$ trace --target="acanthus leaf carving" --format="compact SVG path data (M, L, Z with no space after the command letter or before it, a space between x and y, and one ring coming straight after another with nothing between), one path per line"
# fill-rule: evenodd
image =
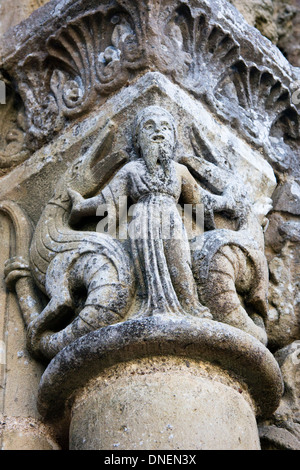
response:
M50 57L56 61L58 67L54 70L51 80L51 88L59 103L61 113L68 117L77 116L86 110L95 101L97 94L106 95L111 91L125 83L128 78L128 70L137 59L138 51L135 34L130 23L129 15L123 13L113 14L110 19L101 12L93 12L77 19L48 40L47 47Z
M238 58L240 53L239 44L234 39L229 32L225 31L221 26L209 20L206 15L202 13L192 20L190 32L190 44L191 66L186 78L187 87L198 96L205 96L208 92L215 94L215 89L219 82L227 75L230 68ZM210 85L209 90L205 84L209 81Z
M259 132L259 127L265 127L266 138L270 133L272 128L282 116L289 118L289 111L295 108L291 101L291 94L288 88L283 85L278 78L273 75L271 71L265 68L259 68L254 64L247 64L243 61L239 61L233 66L232 80L236 89L239 105L243 107L250 115L252 120L257 128L257 132ZM294 131L294 138L296 136Z

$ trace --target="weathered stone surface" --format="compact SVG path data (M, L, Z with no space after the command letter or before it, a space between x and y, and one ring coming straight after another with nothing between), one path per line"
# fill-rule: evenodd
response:
M278 40L278 33L275 15L274 6L275 1L269 0L251 0L247 2L243 0L233 0L229 1L234 5L243 16L247 22L249 24L256 27L260 32L274 43L276 44Z
M8 3L7 1L1 0L0 5L0 35L2 35L10 28L20 23L21 21L26 19L32 12L40 7L50 0L22 0L21 2L16 0Z
M0 105L1 124L0 125L0 174L1 176L11 169L13 167L21 163L28 158L29 153L25 146L25 131L26 127L25 118L22 105L15 92L9 85L8 80L2 80L2 83L5 83L6 87L6 105ZM0 73L0 79L3 78Z
M220 117L230 123L259 147L263 149L274 164L281 165L281 153L290 154L290 139L296 139L299 133L299 112L291 99L293 82L299 77L275 47L271 48L268 40L264 41L254 28L248 35L248 27L240 17L240 21L230 22L230 16L239 14L226 3L202 3L200 12L193 4L174 2L168 15L162 14L158 6L152 6L151 15L143 3L139 3L137 8L128 3L127 7L103 3L100 7L92 2L84 5L84 14L79 14L80 2L52 1L43 7L39 16L34 14L25 24L18 27L14 42L10 41L1 50L3 71L17 81L19 93L24 103L27 123L26 145L33 150L42 145L63 128L67 120L74 120L96 105L103 104L107 96L129 82L143 70L156 69L170 77L197 96L204 99ZM98 44L92 41L100 25L106 31L105 39ZM275 150L267 141L270 135L279 139ZM118 55L99 60L106 51L114 51ZM71 46L74 33L77 39L75 50ZM79 68L77 54L84 66ZM138 15L145 15L142 25ZM115 15L116 8L120 9L120 15ZM33 29L36 40L32 41ZM199 73L203 78L198 80Z
M300 341L299 340L290 344L277 352L275 356L281 368L285 388L285 392L283 396L279 407L276 411L271 419L261 425L260 430L263 445L266 449L289 450L300 450L300 426L299 422L300 410L299 392L300 370Z
M52 430L48 427L44 425L38 420L32 418L14 417L16 418L8 417L3 417L2 416L0 426L1 450L60 450Z
M205 450L260 450L260 445L252 402L245 387L226 374L220 369L198 361L166 357L135 361L107 369L97 380L93 381L78 394L72 408L72 417L70 427L70 449L75 450L103 449L112 451L145 449L154 450L178 450L182 449Z
M264 257L261 224L270 207L266 196L257 200L257 194L250 195L233 182L234 172L221 165L201 162L199 157L181 157L180 161L215 188L224 192L222 197L197 186L197 182L184 165L175 162L176 124L171 114L161 107L150 106L141 110L138 119L135 156L117 172L115 168L124 162L124 154L111 153L108 173L103 166L101 181L96 179L93 169L97 149L111 151L107 143L111 138L112 126L105 128L86 155L72 166L56 189L53 197L46 207L36 228L30 250L32 273L37 283L50 299L49 305L29 325L29 346L33 352L51 358L68 343L94 329L137 316L148 316L161 311L211 317L243 329L266 343L262 317L266 315L267 267ZM77 232L71 227L85 217L95 216L98 208L105 203L108 217L115 216L117 225L121 223L117 215L121 198L126 198L136 203L129 228L126 218L124 240L128 239L129 245L114 240L118 234ZM190 247L187 232L178 211L178 201L181 196L185 204L204 206L203 228L211 230L207 235L197 234L199 248ZM76 310L76 303L71 295L75 288L85 290L86 298L79 314L67 327L59 330L59 323L65 323L64 317L70 309ZM238 294L248 295L247 303L257 310L252 320L240 302ZM228 213L227 222L233 219L231 228L214 218L223 212ZM150 75L148 81L152 88L162 84L160 76ZM168 233L162 234L161 220L169 221ZM221 286L221 304L217 303L215 285ZM97 187L102 190L97 196L84 199L83 195L95 193ZM263 165L271 180L272 188L272 173L267 165ZM11 268L7 267L7 275L16 268L13 259ZM92 272L88 266L97 263L98 270ZM115 175L106 188L104 181L108 181L114 171ZM52 322L56 323L56 333L51 332ZM247 269L245 251L251 262ZM251 280L253 270L256 278L255 286ZM129 138L133 139L134 131L129 129ZM223 185L227 177L229 185ZM262 190L257 183L256 191ZM106 274L101 273L105 266ZM170 84L164 83L171 90ZM207 306L201 305L202 300Z
M19 416L41 418L35 408L37 387L43 367L37 360L47 365L39 390L39 410L57 431L64 407L74 407L71 447L100 448L91 434L84 445L81 427L91 415L102 421L102 410L89 413L89 408L98 401L97 394L104 392L108 404L114 391L105 394L102 381L114 370L127 371L141 358L146 371L151 361L161 364L151 376L149 390L163 377L161 354L172 362L166 394L177 388L179 371L191 382L189 402L201 381L205 391L214 396L210 381L202 382L203 362L210 365L208 375L218 374L215 405L224 430L226 425L222 414L231 399L239 401L240 414L226 424L236 432L231 442L218 438L221 447L237 447L243 423L249 431L240 445L259 448L254 414L261 420L261 438L266 448L297 448L299 404L295 398L299 389L294 348L300 336L299 280L299 107L297 87L300 74L267 39L245 22L237 10L223 0L181 0L160 2L52 0L4 36L0 46L0 76L7 89L7 104L0 104L0 222L6 242L1 257L8 292L3 284L0 294L2 338L23 320L20 336L6 340L8 367L2 367L6 416L14 417L13 400L20 392L26 397ZM264 17L257 1L251 10L240 1L238 6L249 21L275 42L283 40L277 25L283 8L264 1ZM99 212L99 203L114 201L120 196L128 198L128 206L136 204L122 229L126 231L131 224L145 236L140 239L120 237L120 213ZM202 207L202 233L188 238L192 219L180 218L185 204ZM18 444L18 427L6 430L6 445L53 446L50 440L36 442L34 434ZM168 221L173 235L166 240L155 226L156 219ZM143 445L158 448L171 444L149 432L151 437ZM25 357L30 372L21 372L24 390L18 389L19 364ZM145 380L135 376L137 394L147 396ZM171 448L190 445L177 433ZM204 448L218 448L218 444L208 432ZM125 374L116 387L131 389ZM186 360L193 364L194 375L181 368ZM129 443L125 432L122 446L137 445L136 437ZM182 402L184 390L178 391L176 407ZM79 404L86 395L87 414ZM287 390L281 401L283 374ZM111 408L111 415L118 422L117 411ZM108 222L109 232L99 233ZM111 430L114 441L119 431ZM28 393L35 380L34 393ZM202 411L198 421L204 423Z
M250 394L256 406L256 414L269 415L277 408L282 392L282 381L278 365L271 353L258 341L251 336L234 327L210 320L166 315L161 314L144 319L133 320L109 326L83 336L65 348L52 360L42 378L39 393L39 408L41 413L51 419L65 406L66 401L74 395L74 391L86 385L89 380L96 378L103 370L120 362L132 361L134 358L151 357L159 355L169 355L199 360L218 365L243 381L248 386Z
M269 340L269 346L275 350L286 346L299 338L300 330L299 289L300 284L299 275L299 219L290 219L288 212L278 212L274 211L270 217L270 223L266 235L266 252L269 263L269 314L267 324L267 328Z
M288 59L292 65L299 67L300 63L299 36L300 31L299 27L300 19L300 8L298 0L290 0L286 1L278 0L253 0L249 1L241 0L231 0L230 2L238 9L249 24L254 26L265 36L278 46Z
M192 158L185 157L185 160L181 157L193 171L196 171L199 177L210 180L210 174L215 171L213 186L214 186L218 192L226 188L222 180L234 177L235 171L244 179L244 183L248 188L250 198L248 203L252 200L254 204L254 211L252 215L242 223L243 228L237 236L235 242L246 249L246 245L253 253L249 255L253 257L253 263L258 267L260 262L255 254L256 250L255 245L263 235L260 226L260 221L263 221L264 214L268 211L269 207L268 196L270 196L275 184L275 179L271 167L261 158L259 153L248 147L240 140L238 139L235 147L236 151L232 152L232 142L238 138L234 134L229 133L225 126L217 123L207 112L204 107L199 113L199 104L195 107L194 101L188 98L178 87L173 85L161 75L156 73L149 73L141 79L132 87L125 90L118 96L107 102L107 106L105 110L102 114L103 118L97 113L95 117L91 120L86 120L81 124L76 133L82 139L85 132L88 135L95 134L95 129L101 128L103 120L109 116L108 111L111 107L113 120L119 119L123 119L123 114L124 109L129 109L130 103L134 104L139 102L143 103L147 100L152 101L156 95L160 99L160 95L165 96L165 103L170 102L169 106L173 106L173 111L180 105L181 121L181 126L178 132L187 149L185 153L189 153L189 139L193 138L195 152L201 153L202 149L196 146L203 145L211 139L210 132L211 127L218 127L218 133L215 135L214 150L207 146L205 151L211 151L221 163L224 156L220 157L221 150L231 162L227 164L233 170L222 169L218 169L217 165L207 162L203 165L196 156ZM81 163L75 163L62 179L63 186L59 185L56 190L54 199L50 201L49 208L45 210L39 225L45 229L45 224L52 223L50 222L60 215L54 211L53 201L58 200L57 198L66 198L66 188L68 180L72 181L75 167L81 181L76 182L72 182L70 188L81 188L82 191L91 193L93 190L91 185L93 176L83 172L88 170L88 165L85 170L79 170ZM116 157L120 151L120 147L127 148L131 145L132 133L132 123L118 123L124 132L119 134L119 138L115 138L116 147L112 149L112 158L116 159ZM215 248L211 248L211 255L220 247L225 244L230 242L230 238L234 232L226 231L224 232L216 230L216 234L221 234L215 244ZM106 146L100 142L106 134L109 141L110 130L101 133L94 145L95 150L91 150L86 156L84 162L84 166L89 164L88 158L93 158L93 153L99 146L100 150L102 144L105 152L107 150ZM201 127L202 131L201 141L199 135L190 136L189 131L186 136L186 130L188 131L188 123L193 109L196 109L192 119L195 123L195 127ZM69 139L65 133L64 140L66 148L70 145L74 146L74 137L77 139L72 130ZM27 184L27 179L33 177L35 173L31 176L30 174L31 168L36 171L35 161L33 165L28 167L29 172L24 174L25 180L22 184L25 188ZM46 165L50 165L52 168L55 163L57 171L57 163L59 163L60 153L57 158L45 159ZM65 225L66 234L74 240L75 233L72 229ZM222 217L216 220L216 228L222 229ZM25 244L18 255L19 256L27 257ZM42 245L38 251L44 250L43 262L48 253ZM32 192L28 201L28 211L32 210L31 202ZM253 244L249 239L247 242L247 236L254 237L257 241ZM57 146L62 151L61 144L55 144L52 148L55 153ZM64 244L57 245L55 252L60 249L64 250ZM95 187L101 185L101 180L96 180L93 184ZM186 129L184 126L185 120L182 113L183 108L186 114ZM240 210L244 210L242 204L240 209L238 207L235 209L238 216ZM40 237L38 228L36 236L36 240L43 240ZM7 187L11 186L10 177L7 177ZM206 278L204 269L201 275L199 272L198 276ZM228 149L227 152L223 142L228 142ZM41 278L35 277L41 287ZM56 224L65 224L62 219L59 223L57 218ZM62 275L64 272L60 264L58 265ZM123 160L117 161L113 165L119 165ZM34 258L35 266L37 270L37 259ZM232 187L229 194L234 196ZM35 217L33 212L29 212L31 217ZM195 264L198 256L195 252ZM36 315L36 306L32 314ZM122 95L126 96L127 100L122 99ZM44 244L48 245L48 241L44 240ZM184 147L179 151L184 153ZM233 197L233 204L237 200ZM9 273L9 266L7 267L7 273ZM232 210L229 205L227 210ZM88 236L83 234L83 239ZM14 264L10 269L15 269ZM44 170L41 167L40 174ZM223 201L226 203L226 196ZM175 96L177 101L175 106ZM114 171L112 167L109 171ZM236 183L232 183L237 188ZM59 206L58 211L62 211ZM47 151L51 152L50 147ZM52 260L50 255L49 262ZM102 177L105 178L105 172ZM238 257L236 262L239 263ZM228 188L231 188L229 183ZM37 187L38 192L40 187ZM3 189L5 192L5 185ZM120 153L121 158L128 158L122 157ZM237 306L239 305L239 300Z
M292 180L285 183L284 185L278 186L273 194L273 209L277 211L287 212L293 215L300 215L300 186L297 182Z
M298 0L290 0L286 3L281 0L275 3L275 14L277 18L278 41L277 44L280 49L292 64L298 68L300 65L300 50L299 46L300 28L300 8Z

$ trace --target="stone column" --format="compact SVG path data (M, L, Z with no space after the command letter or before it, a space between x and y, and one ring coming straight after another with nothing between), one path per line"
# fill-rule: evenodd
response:
M282 382L279 368L273 357L262 344L250 336L232 327L207 320L196 320L165 315L161 315L141 320L133 320L91 333L67 347L54 358L43 377L39 393L39 409L49 419L66 413L70 420L70 448L92 450L152 450L209 449L256 450L260 449L256 420L256 416L268 415L276 409L282 393Z

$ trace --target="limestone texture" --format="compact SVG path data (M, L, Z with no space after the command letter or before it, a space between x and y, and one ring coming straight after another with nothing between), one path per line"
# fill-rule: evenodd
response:
M71 439L70 448L74 450L99 447L112 450L135 450L142 449L157 450L161 449L170 450L191 449L204 450L213 448L220 450L261 450L253 408L246 390L241 390L241 385L217 370L196 362L163 357L158 359L154 357L150 360L143 360L109 369L94 382L90 383L83 393L76 398L73 408L70 429Z
M300 5L298 0L290 0L286 1L278 0L253 0L249 1L239 0L231 0L230 2L237 8L249 24L255 27L265 36L277 45L293 66L300 67L300 61L299 36L300 32L299 26L300 22Z
M6 449L134 450L226 449L230 450L299 449L299 349L300 333L299 288L300 198L299 141L300 137L299 6L294 2L203 0L141 0L56 0L18 3L17 10L0 0L0 175L1 284L0 289L1 448Z
M0 5L0 35L3 35L6 31L19 23L27 18L34 11L45 4L49 0L28 0L20 1L16 0L12 2L8 2L4 0L1 0Z

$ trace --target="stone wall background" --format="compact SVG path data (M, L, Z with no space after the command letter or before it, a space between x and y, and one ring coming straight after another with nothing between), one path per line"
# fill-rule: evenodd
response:
M0 0L0 36L6 32L9 28L15 26L23 20L27 18L33 11L47 3L47 0L10 0L12 1L4 0Z
M239 10L249 24L256 27L260 32L278 46L279 48L292 65L300 67L300 0L239 0L231 0L230 2Z

